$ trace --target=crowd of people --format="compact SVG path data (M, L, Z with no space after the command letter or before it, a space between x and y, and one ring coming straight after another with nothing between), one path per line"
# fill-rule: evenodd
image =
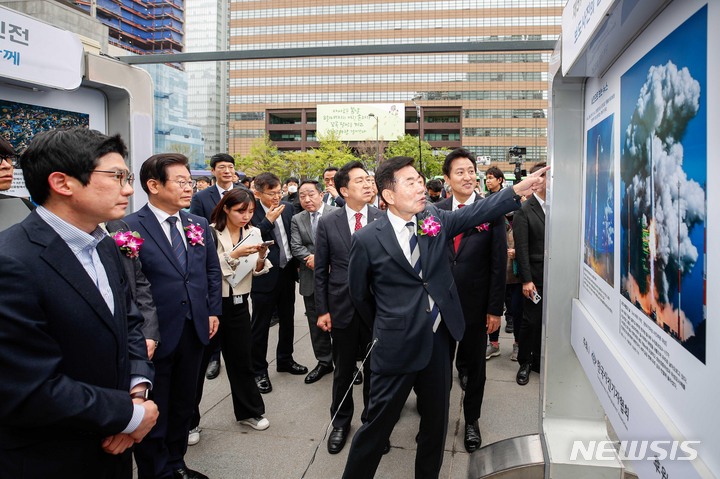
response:
M417 395L421 426L417 436L416 477L437 477L442 464L454 360L464 392L465 449L472 453L483 444L478 425L485 383L485 364L503 315L512 317L518 348L518 384L524 385L539 366L546 167L538 164L527 178L503 189L499 171L487 171L489 196L477 193L475 156L466 149L456 149L445 158L443 199L432 181L426 183L409 157L389 157L372 173L357 161L324 170L322 180L278 177L270 171L238 179L232 155L216 154L210 161L212 178L192 179L186 157L177 153L156 154L143 162L138 180L149 201L132 214L126 212L135 179L126 164L127 150L121 138L78 127L37 133L19 160L36 209L23 221L0 234L0 365L0 468L12 477L131 478L133 453L139 478L203 479L207 476L188 467L184 459L187 447L201 440L199 405L205 380L218 377L221 363L226 367L236 421L259 432L270 426L262 396L273 391L268 372L269 330L275 316L279 327L274 366L278 372L301 376L309 385L332 373L328 453L337 454L346 446L355 412L350 388L362 384L361 424L351 441L344 478L372 478L383 455L389 453L391 433L411 390ZM294 361L295 292L302 296L315 362L313 369ZM0 190L17 162L11 146L0 140Z

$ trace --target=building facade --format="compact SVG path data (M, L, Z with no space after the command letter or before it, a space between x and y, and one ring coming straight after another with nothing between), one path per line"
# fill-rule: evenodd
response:
M228 136L230 153L247 154L253 141L267 133L282 150L299 150L316 146L315 127L317 105L327 103L404 103L406 107L406 132L420 137L435 147L465 146L478 155L504 161L511 146L526 147L528 160L546 160L546 123L549 51L498 51L494 52L390 55L274 59L230 62ZM564 0L448 0L442 1L383 0L344 2L325 0L292 0L266 1L230 0L230 50L277 50L298 48L367 45L540 40L556 40L559 35Z

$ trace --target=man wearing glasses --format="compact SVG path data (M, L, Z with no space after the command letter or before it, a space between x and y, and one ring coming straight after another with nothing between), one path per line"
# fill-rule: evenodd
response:
M13 173L16 160L16 155L12 146L4 137L0 135L0 191L8 190L11 186L13 178Z
M141 327L144 321L131 299L117 246L98 225L102 222L123 217L132 192L132 177L125 163L126 147L119 136L110 137L82 127L37 133L21 157L26 186L38 206L25 220L0 234L0 422L0 468L4 477L26 477L129 478L133 475L128 448L143 439L157 421L158 408L147 396L153 380L153 365L149 362ZM2 171L7 171L7 156L3 152Z
M157 312L162 340L153 357L156 373L154 396L162 413L157 425L135 451L139 479L153 478L204 479L205 475L187 468L184 459L204 348L218 329L218 316L221 312L221 270L207 219L182 211L190 205L194 185L186 157L177 153L166 153L152 156L142 164L140 175L141 185L148 195L149 203L124 219L130 228L138 232L145 241L140 250L142 269L150 283Z
M265 241L273 240L268 250L268 258L273 266L268 274L254 277L251 292L252 306L252 321L251 325L253 342L252 354L257 386L261 393L266 394L273 390L268 374L267 349L271 316L276 306L279 319L279 330L276 356L277 371L298 375L305 375L308 371L307 367L299 364L293 360L295 284L297 277L297 265L290 250L291 226L293 207L291 203L281 202L282 192L280 179L272 173L261 173L253 179L256 191L256 205L251 224L259 228Z

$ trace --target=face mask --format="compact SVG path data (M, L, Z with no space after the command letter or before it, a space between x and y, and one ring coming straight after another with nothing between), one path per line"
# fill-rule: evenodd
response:
M288 193L292 194L297 193L298 189L298 187L293 185L289 185L288 188Z

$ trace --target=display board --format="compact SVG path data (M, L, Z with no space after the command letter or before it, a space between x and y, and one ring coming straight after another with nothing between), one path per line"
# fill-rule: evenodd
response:
M97 90L84 87L72 92L51 90L45 91L35 91L19 88L0 86L0 129L18 153L22 153L33 135L41 131L60 127L85 126L106 133L107 127L107 115L106 100L103 94ZM9 196L26 197L30 195L25 188L21 170L16 168L11 189L5 192Z
M713 339L720 339L718 285L720 263L717 252L707 246L720 243L717 221L719 166L710 160L719 143L718 98L719 57L709 46L719 44L717 31L719 2L673 1L633 42L602 77L589 79L586 86L585 119L583 242L578 306L573 315L573 346L620 440L687 440L700 455L684 454L679 444L668 442L676 454L649 451L633 462L641 478L678 478L705 477L709 472L720 477L720 415L713 413L720 388L720 351L712 346Z
M333 133L340 141L394 141L405 134L405 107L403 103L391 104L326 104L317 106L317 135L321 136Z

